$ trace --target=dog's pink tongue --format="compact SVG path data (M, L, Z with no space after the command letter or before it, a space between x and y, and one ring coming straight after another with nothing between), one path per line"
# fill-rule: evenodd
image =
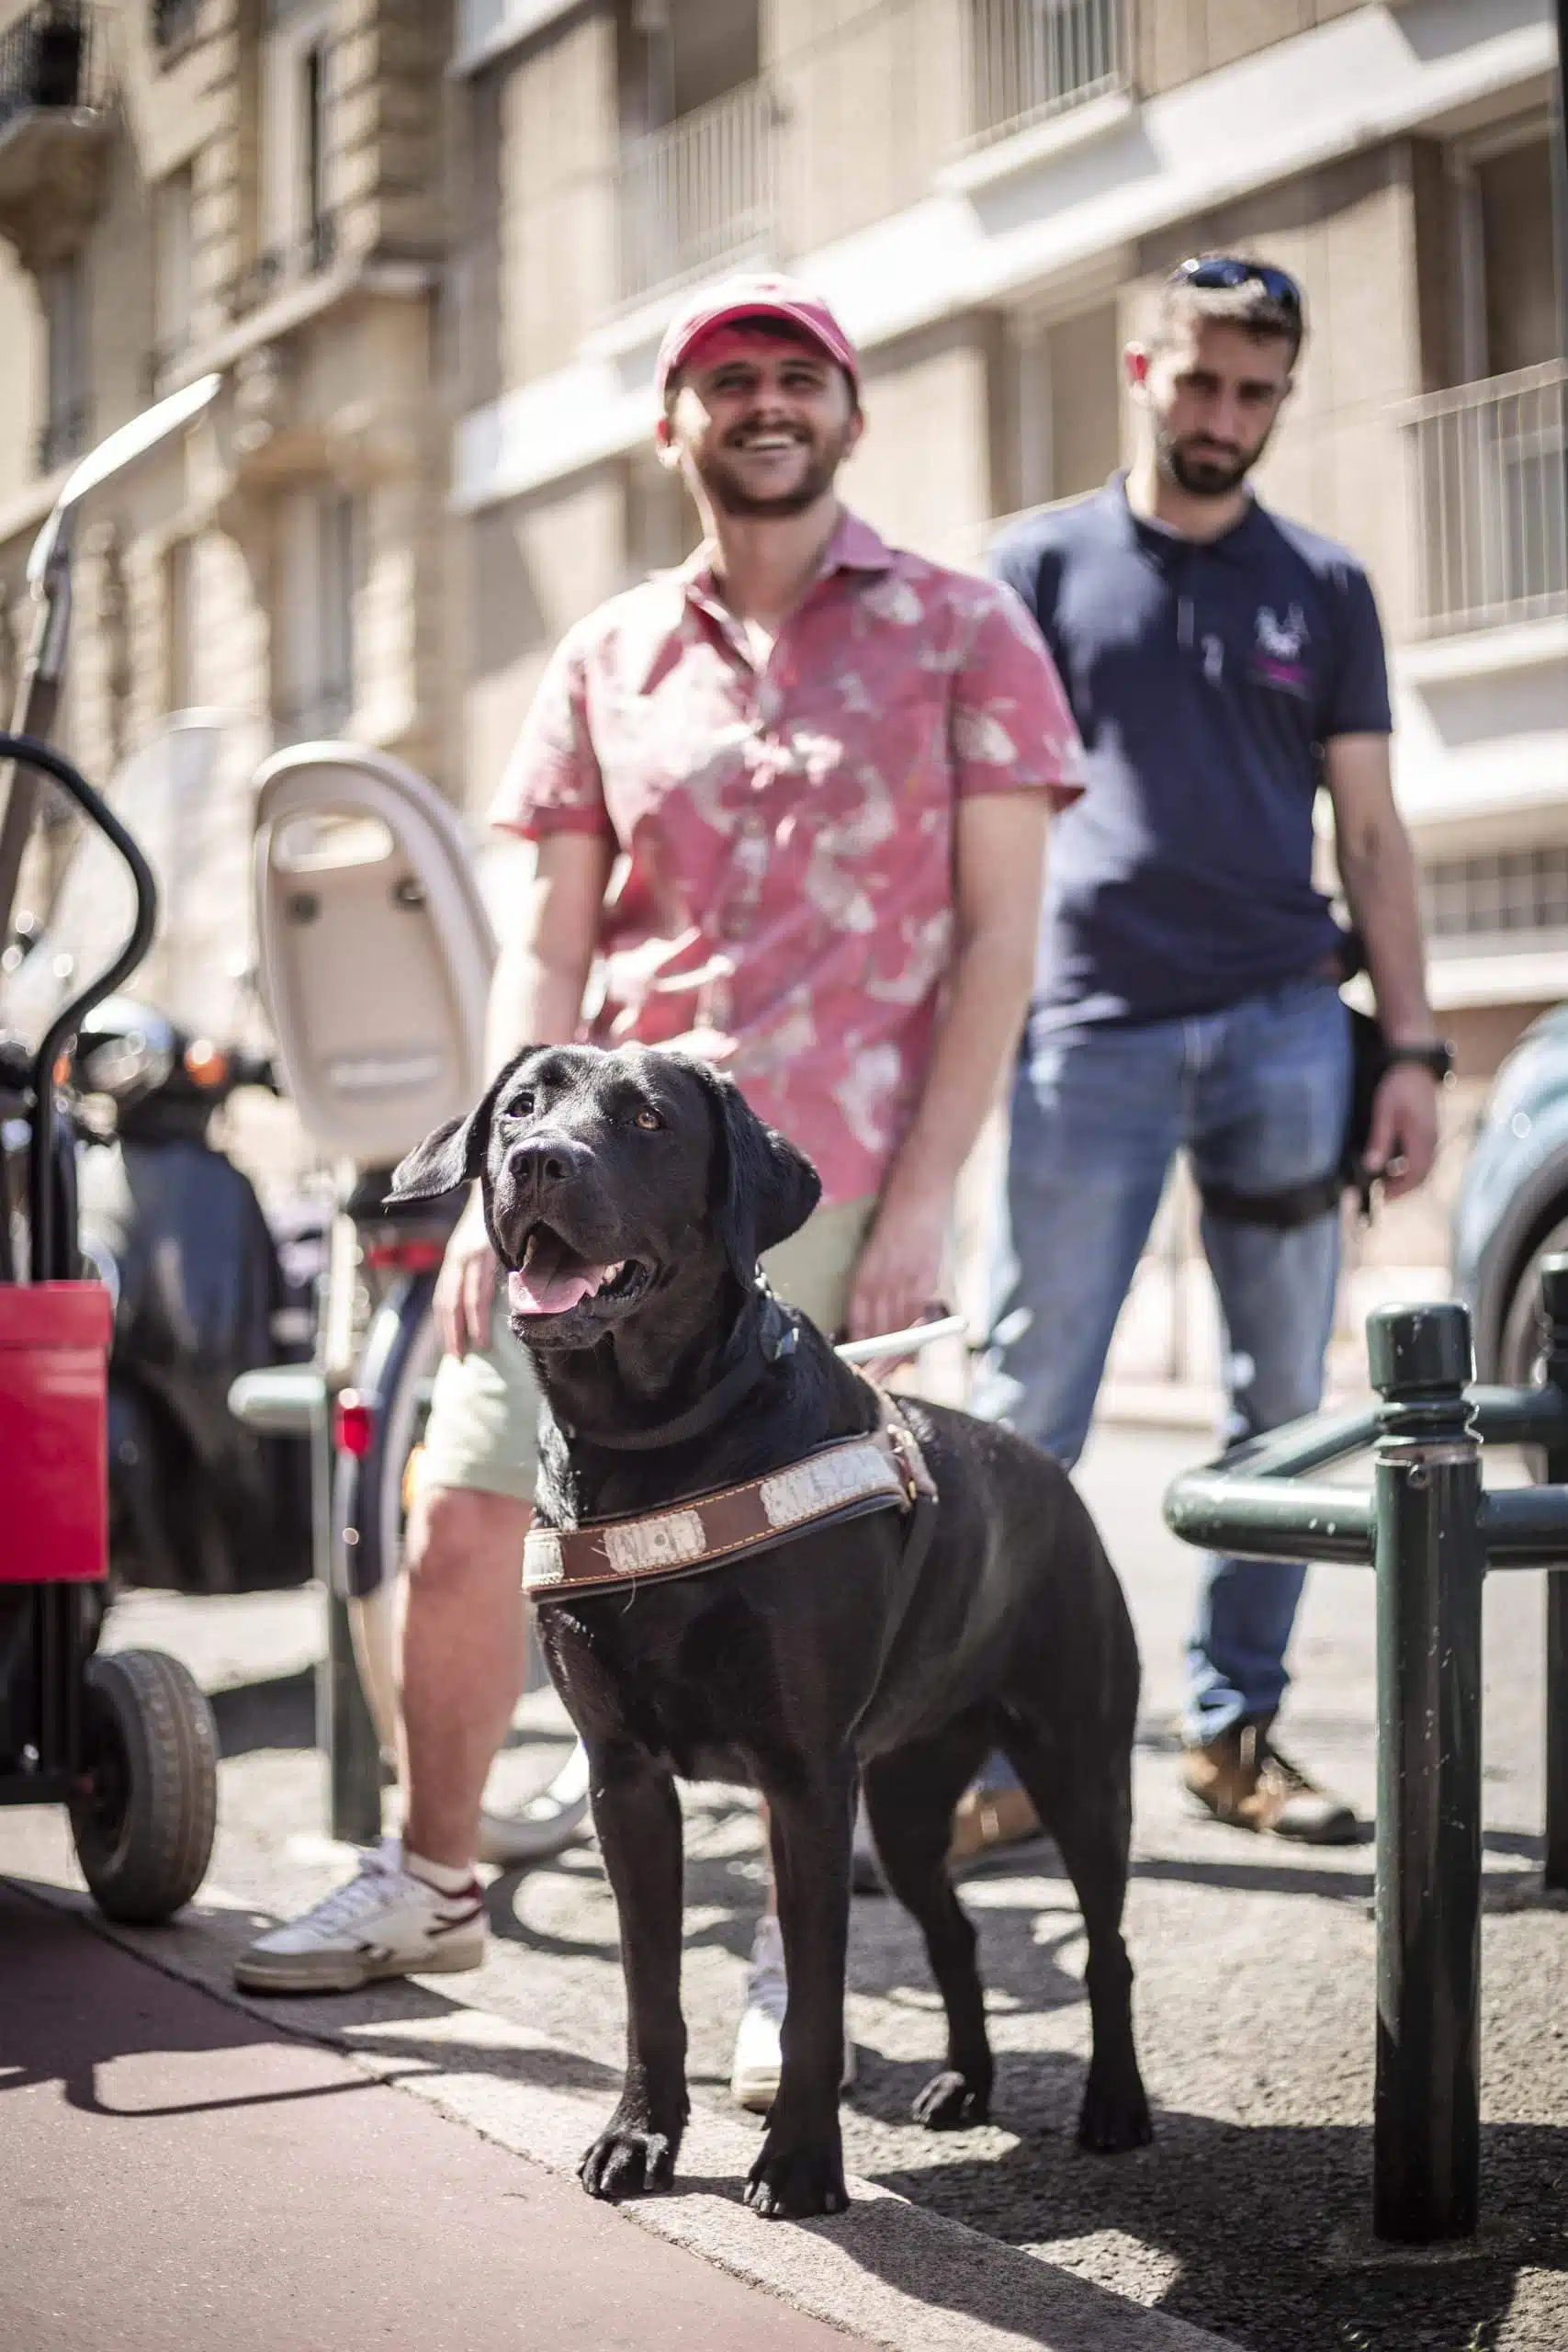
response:
M571 1254L555 1237L535 1239L528 1250L526 1267L508 1274L508 1296L512 1310L527 1315L563 1315L599 1289L604 1269L575 1260L566 1268Z

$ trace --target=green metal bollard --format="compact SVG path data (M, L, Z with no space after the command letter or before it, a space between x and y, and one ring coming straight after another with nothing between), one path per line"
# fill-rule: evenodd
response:
M1376 1311L1368 1325L1371 1384L1382 1399L1375 1476L1379 1713L1377 1857L1377 2034L1374 2136L1373 2228L1378 2237L1413 2245L1468 2235L1477 2225L1479 2178L1479 1984L1481 1863L1481 1641L1485 1552L1480 1529L1481 1452L1463 1390L1472 1370L1469 1317L1462 1306L1445 1304Z
M1568 1893L1568 1568L1551 1570L1547 1573L1544 1885L1547 1890ZM1546 1330L1548 1382L1568 1393L1568 1255L1555 1254L1540 1263L1541 1304ZM1554 1485L1568 1486L1568 1448L1552 1448L1547 1453L1548 1479Z

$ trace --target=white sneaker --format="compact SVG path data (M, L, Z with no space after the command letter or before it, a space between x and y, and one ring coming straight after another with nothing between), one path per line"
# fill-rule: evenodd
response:
M402 1975L467 1971L482 1964L488 1930L478 1878L458 1894L449 1896L403 1870L400 1841L390 1838L364 1855L358 1875L298 1919L269 1931L249 1946L234 1964L235 1983L242 1988L265 1992L311 1993L355 1990L374 1980Z
M781 2030L788 1999L781 1929L776 1917L768 1915L758 1922L748 1975L746 2006L739 2026L732 2062L731 2096L738 2105L750 2112L767 2113L778 2095L782 2073ZM846 2034L840 2091L852 2087L856 2071L854 2048Z

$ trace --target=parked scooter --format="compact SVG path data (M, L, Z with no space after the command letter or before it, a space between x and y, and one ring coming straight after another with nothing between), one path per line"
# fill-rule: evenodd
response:
M296 1237L288 1269L249 1178L213 1143L209 1130L220 1108L243 1086L276 1087L270 1061L188 1036L148 1005L117 996L85 1022L73 1057L73 1085L86 1105L77 1176L83 1250L115 1300L114 1339L109 1369L110 1566L113 1583L209 1595L305 1585L313 1574L309 1469L296 1445L254 1433L228 1408L228 1389L243 1372L309 1360L315 1321L308 1233Z

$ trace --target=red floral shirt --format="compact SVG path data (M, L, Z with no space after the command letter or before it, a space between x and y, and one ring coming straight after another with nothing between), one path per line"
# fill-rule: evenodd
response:
M535 840L564 829L610 833L623 855L606 901L585 1033L596 1044L681 1045L728 1069L755 1109L815 1159L829 1202L876 1192L918 1105L952 941L953 806L970 795L1039 789L1064 803L1079 790L1079 738L1037 628L1010 590L888 548L863 521L843 515L815 582L759 669L715 586L705 552L609 601L566 635L545 674L491 811L492 822Z

